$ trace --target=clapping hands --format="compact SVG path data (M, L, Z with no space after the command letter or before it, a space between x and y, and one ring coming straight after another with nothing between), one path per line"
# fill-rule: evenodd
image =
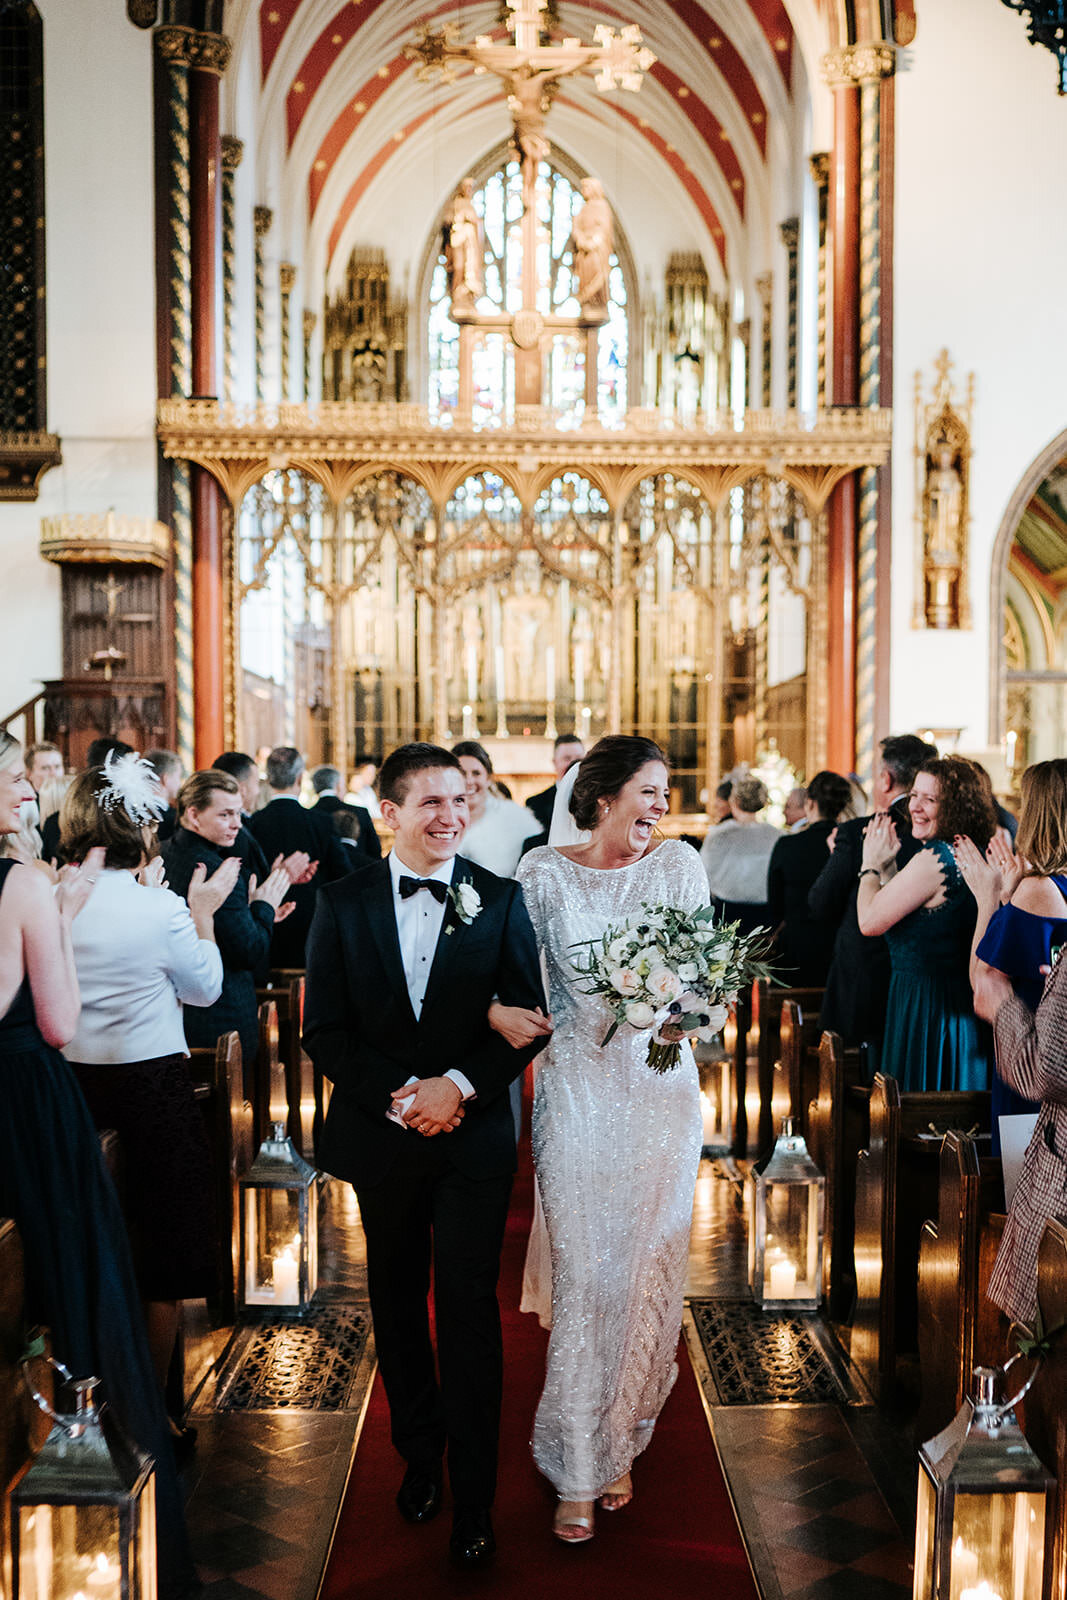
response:
M89 850L82 864L64 866L60 871L55 897L58 910L67 923L72 922L89 900L100 872L104 869L106 858L106 848L97 846Z
M998 830L984 855L968 836L957 836L953 842L953 852L962 876L979 904L990 910L1010 899L1026 871L1026 864L1013 850Z
M900 840L892 819L887 812L879 812L871 817L864 832L862 855L862 869L872 869L882 873L886 867L893 863L900 849Z

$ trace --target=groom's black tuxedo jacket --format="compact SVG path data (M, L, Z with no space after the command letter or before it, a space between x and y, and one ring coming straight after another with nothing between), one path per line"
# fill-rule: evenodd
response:
M429 1154L435 1142L386 1119L393 1092L411 1076L440 1076L453 1067L465 1075L476 1091L457 1130L437 1135L452 1162L469 1177L494 1177L515 1170L514 1125L506 1089L545 1041L517 1051L488 1026L487 1015L493 998L530 1009L545 1005L535 938L519 885L458 857L452 883L471 882L481 898L481 910L471 923L463 923L448 901L420 1016L416 1020L405 980L395 914L391 876L386 859L372 863L320 889L308 941L304 1041L313 1062L335 1085L316 1159L323 1169L358 1186L380 1182L400 1154L414 1155L414 1141Z

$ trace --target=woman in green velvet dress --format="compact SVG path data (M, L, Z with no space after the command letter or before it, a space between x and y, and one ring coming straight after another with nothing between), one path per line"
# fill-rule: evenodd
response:
M969 977L969 960L977 906L955 862L952 841L967 837L984 853L997 827L987 789L975 765L961 756L950 756L925 763L916 776L909 800L913 838L923 846L900 871L895 867L899 840L888 815L873 816L865 833L857 903L858 926L864 935L886 935L892 970L881 1059L881 1072L896 1079L903 1091L988 1089L991 1075L991 1046L987 1029L975 1017Z

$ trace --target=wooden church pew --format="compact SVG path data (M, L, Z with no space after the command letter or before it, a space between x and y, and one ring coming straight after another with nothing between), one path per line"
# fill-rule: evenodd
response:
M788 999L782 1003L779 1025L779 1055L774 1067L775 1086L772 1098L772 1110L776 1135L783 1116L792 1116L797 1129L806 1134L808 1104L818 1090L818 1049L820 1032L817 1012L804 1011L798 1001Z
M732 1040L728 1031L725 1041L732 1054L733 1112L733 1134L730 1153L736 1159L744 1160L748 1152L748 1110L746 1099L748 1080L749 1038L753 1022L751 991L746 991L739 995L734 1007Z
M303 1048L302 1040L305 976L301 971L280 969L272 976L270 986L256 991L260 1003L271 999L277 1007L279 1035L279 1054L285 1077L288 1133L298 1151L310 1158L313 1148L313 1129L315 1106L314 1074L311 1062Z
M247 1171L255 1156L252 1108L244 1093L240 1039L235 1031L220 1036L215 1050L201 1049L191 1051L189 1069L202 1111L211 1151L215 1190L219 1277L219 1291L216 1312L222 1326L236 1321L239 1257L239 1178Z
M921 1402L915 1430L920 1441L934 1436L952 1419L971 1390L973 1370L976 1364L995 1365L1002 1359L1007 1324L984 1294L989 1272L983 1277L983 1263L990 1267L1003 1230L1003 1179L999 1160L980 1156L976 1140L966 1133L949 1130L939 1152L937 1214L922 1225L918 1265L918 1344L920 1360Z
M274 1122L288 1126L289 1114L285 1070L280 1057L280 1035L277 1001L273 997L261 1002L258 1008L258 1046L251 1074L251 1098L253 1125L253 1139L256 1149L267 1138ZM245 1072L245 1082L247 1094L249 1073Z
M854 1245L856 1300L850 1343L851 1360L879 1402L891 1398L896 1384L898 1352L916 1349L918 1311L916 1298L919 1238L924 1220L937 1209L938 1156L943 1135L951 1129L967 1131L976 1126L987 1131L990 1123L990 1097L988 1091L908 1093L902 1095L897 1081L878 1072L871 1090L868 1145L859 1153L856 1178Z
M829 1320L840 1328L851 1313L854 1286L853 1257L853 1233L856 1162L860 1148L867 1141L869 1092L858 1084L859 1064L856 1052L846 1051L838 1033L824 1030L818 1046L816 1091L807 1108L805 1137L812 1159L825 1175L824 1293Z
M762 1157L772 1147L778 1131L774 1123L773 1103L775 1066L779 1051L779 1028L783 1005L788 1002L798 1003L802 1013L816 1021L824 993L822 988L775 988L767 979L758 979L753 986L753 1027L757 1080L759 1091L759 1116L757 1150Z

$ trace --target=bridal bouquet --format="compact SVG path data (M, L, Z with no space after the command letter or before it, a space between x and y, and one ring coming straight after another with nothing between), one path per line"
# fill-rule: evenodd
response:
M646 904L630 921L610 927L600 938L578 942L572 968L588 983L583 992L603 996L615 1019L601 1043L605 1047L624 1023L639 1030L652 1029L647 1063L655 1072L666 1073L677 1065L683 1040L694 1038L710 1040L725 1026L729 1006L746 985L769 974L767 937L765 929L742 935L739 924L716 923L712 906L692 911Z

